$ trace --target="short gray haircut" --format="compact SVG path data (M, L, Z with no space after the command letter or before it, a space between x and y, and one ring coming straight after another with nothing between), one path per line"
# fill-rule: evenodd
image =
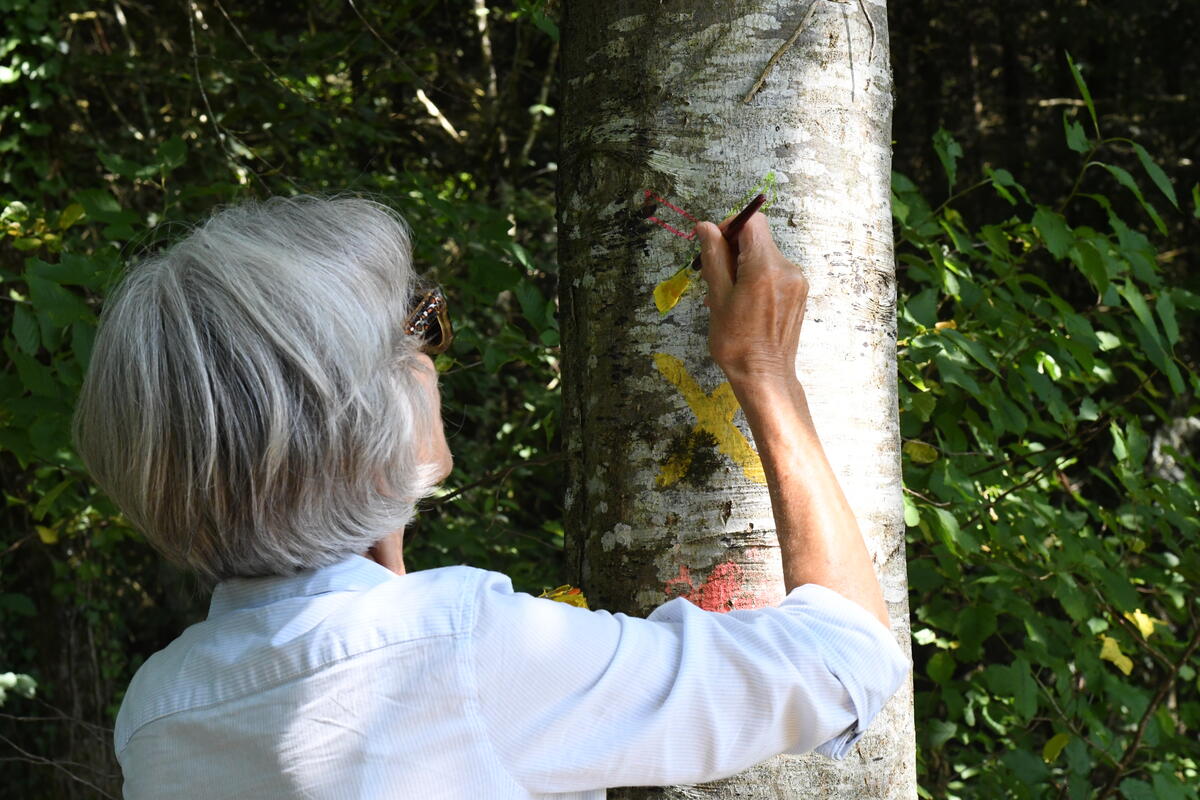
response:
M437 464L422 463L420 453L436 417L435 402L415 374L420 342L402 330L417 290L407 226L399 214L366 199L299 197L242 203L219 211L175 244L133 266L105 305L74 421L76 447L87 469L128 518L166 557L207 579L289 573L332 563L368 547L412 519L416 502L437 484Z

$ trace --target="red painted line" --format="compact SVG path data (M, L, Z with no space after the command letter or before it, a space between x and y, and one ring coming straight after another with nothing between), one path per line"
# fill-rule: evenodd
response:
M681 208L662 197L653 193L649 190L644 190L644 196L648 199L653 198L658 202L666 206L692 222L696 223L700 222L697 218ZM694 232L685 232L653 215L651 215L646 218L675 235L685 239L691 240L695 236Z
M655 216L651 216L646 218L677 236L689 240L693 239L695 235L694 231L692 232L685 233L665 222Z

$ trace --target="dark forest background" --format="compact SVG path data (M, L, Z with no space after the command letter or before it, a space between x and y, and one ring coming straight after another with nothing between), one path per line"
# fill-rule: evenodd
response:
M887 10L895 84L894 153L902 409L921 792L927 797L1197 798L1200 710L1196 585L1200 578L1196 445L1200 183L1200 2L1117 0L912 0ZM302 192L364 192L396 206L412 223L417 261L448 290L459 338L439 363L455 472L410 533L409 559L416 568L463 562L507 572L529 592L570 581L562 555L555 243L559 2L313 0L309 2L0 0L0 399L0 671L0 763L0 784L14 797L119 797L110 726L126 683L141 662L205 613L206 590L164 565L88 481L70 447L69 420L103 298L127 261L175 236L217 204L250 196Z

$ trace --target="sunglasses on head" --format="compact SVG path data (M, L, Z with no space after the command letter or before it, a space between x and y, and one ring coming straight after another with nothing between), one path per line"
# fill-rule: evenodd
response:
M419 336L422 342L420 347L421 351L431 356L445 352L449 347L453 339L453 332L449 317L447 300L440 288L434 288L423 295L407 318L404 328L405 334Z

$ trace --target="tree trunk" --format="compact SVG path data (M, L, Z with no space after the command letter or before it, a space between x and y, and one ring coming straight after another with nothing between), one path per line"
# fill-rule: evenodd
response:
M907 598L895 380L895 288L889 201L891 89L885 7L882 2L747 0L729 4L668 0L568 0L564 7L559 212L565 425L571 473L566 497L568 548L592 605L642 616L678 594L716 612L772 604L783 597L781 568L766 486L746 426L723 376L708 356L702 286L694 286L671 312L661 316L652 301L653 286L689 261L695 246L646 219L646 191L704 218L720 219L771 171L779 194L767 213L782 251L806 270L812 289L797 363L819 432L858 518L882 580L898 641L908 649ZM916 795L911 685L894 698L854 754L839 764L817 757L776 758L735 777L701 786L610 791L611 798L910 798ZM654 216L685 231L692 224L652 197ZM749 103L742 101L779 49L784 48Z

